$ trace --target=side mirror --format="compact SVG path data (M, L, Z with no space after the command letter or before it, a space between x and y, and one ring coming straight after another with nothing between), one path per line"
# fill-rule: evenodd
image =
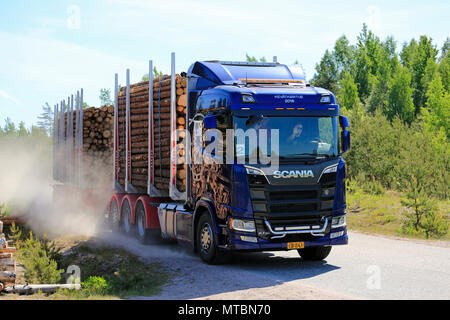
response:
M348 129L350 125L349 124L348 118L344 116L340 116L339 118L340 124L342 128L341 136L342 144L342 153L343 153L347 152L350 148L350 132Z
M345 128L349 128L350 124L349 126L349 121L347 117L343 116L339 116L339 119L341 127L345 130Z
M217 121L216 116L212 115L208 115L210 116L205 116L203 120L204 128L207 129L216 129L217 127Z

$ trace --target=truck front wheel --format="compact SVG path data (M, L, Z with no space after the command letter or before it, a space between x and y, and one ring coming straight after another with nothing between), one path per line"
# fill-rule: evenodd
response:
M209 264L219 264L227 262L230 257L230 253L226 252L219 251L217 247L217 240L215 234L213 230L213 223L211 217L207 214L203 214L200 218L197 225L196 240L196 246L200 256L202 260Z
M328 256L330 252L332 247L330 246L317 246L313 247L310 247L302 249L297 250L299 254L302 258L303 260L312 261L319 261L324 259Z

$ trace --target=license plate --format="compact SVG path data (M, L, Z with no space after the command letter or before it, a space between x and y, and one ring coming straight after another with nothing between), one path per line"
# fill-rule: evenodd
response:
M291 243L287 243L287 248L288 250L299 249L303 249L304 247L304 242L289 242Z

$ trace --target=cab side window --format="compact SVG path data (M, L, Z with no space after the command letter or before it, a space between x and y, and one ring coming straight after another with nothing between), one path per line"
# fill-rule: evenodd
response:
M227 104L227 100L226 96L218 95L207 95L203 96L200 96L197 102L196 113L197 111L198 121L205 116L216 116L217 129L222 133L222 139L217 140L217 147L219 150L223 150L223 154L225 154L226 129L230 128L229 127L229 118L226 111ZM216 135L213 135L211 141L203 141L203 148L205 148L216 140ZM206 129L202 124L202 135L204 136ZM216 156L217 150L213 150L212 154ZM204 116L202 117L200 115L200 114Z

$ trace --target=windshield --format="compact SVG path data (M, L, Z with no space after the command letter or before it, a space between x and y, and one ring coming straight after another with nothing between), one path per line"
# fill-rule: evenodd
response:
M234 130L241 129L245 132L250 129L257 132L258 139L258 143L251 142L246 135L245 144L243 137L236 136L236 156L243 156L247 159L253 155L258 153L258 147L262 149L261 138L267 136L267 144L262 143L268 156L272 156L270 150L274 150L272 143L272 138L271 129L278 129L279 139L279 144L278 151L280 160L287 159L312 158L325 158L338 156L338 126L337 117L313 116L273 116L253 115L248 117L235 116L233 119Z

